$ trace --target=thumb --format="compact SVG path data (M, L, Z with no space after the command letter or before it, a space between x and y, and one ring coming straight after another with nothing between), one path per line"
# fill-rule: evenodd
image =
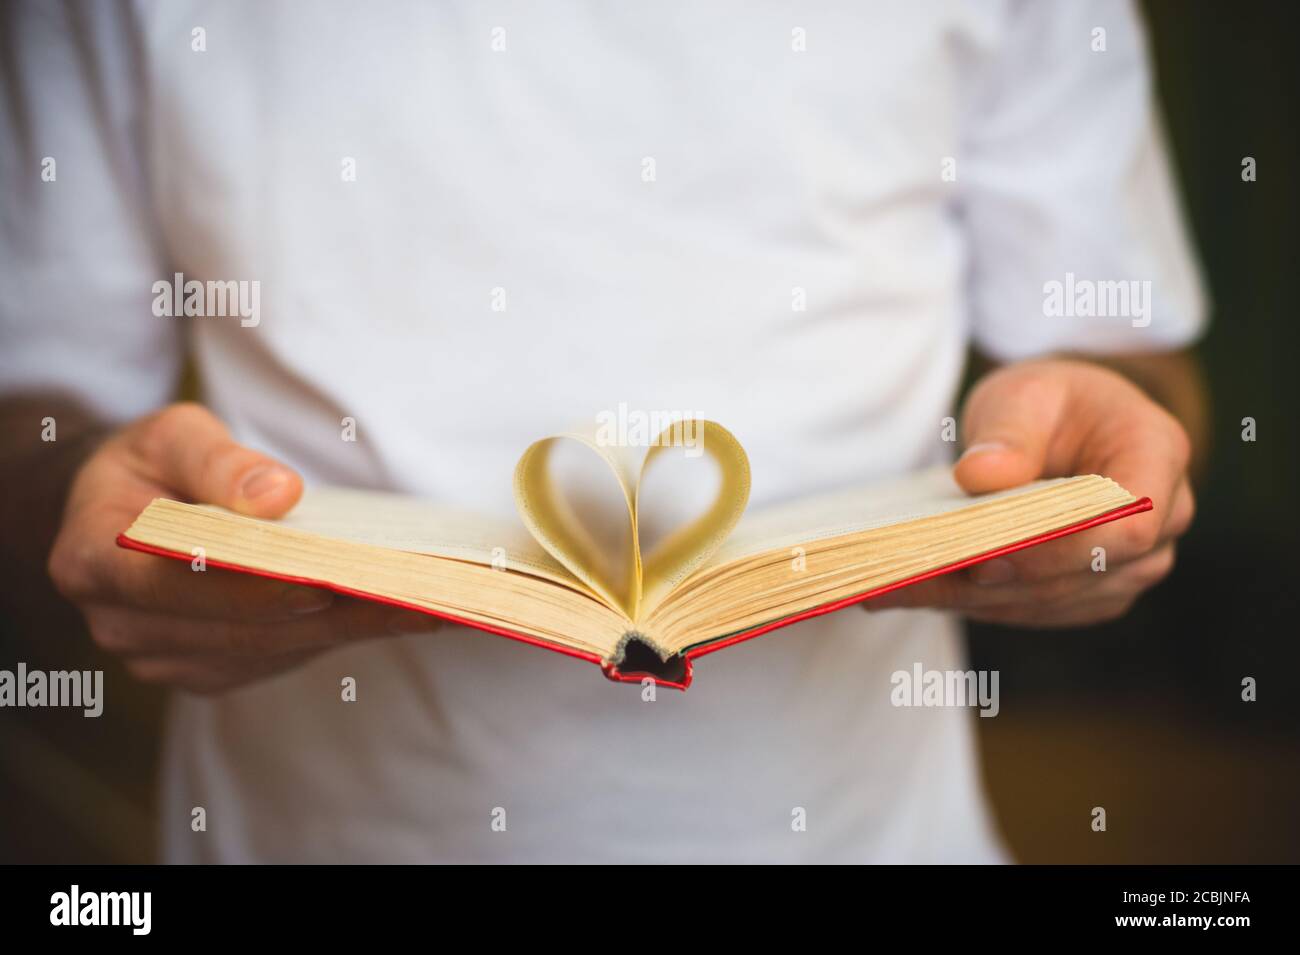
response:
M969 397L963 417L963 427L966 449L953 470L956 481L968 493L982 493L1010 488L1040 477L1044 472L1050 444L1060 425L1066 406L1067 389L1064 384L1034 369L1014 366L993 373L980 382Z
M165 486L195 502L219 505L255 517L277 517L288 511L302 495L302 480L294 471L270 457L236 443L223 423L207 409L195 403L179 403L171 406L140 423L133 447L153 477Z

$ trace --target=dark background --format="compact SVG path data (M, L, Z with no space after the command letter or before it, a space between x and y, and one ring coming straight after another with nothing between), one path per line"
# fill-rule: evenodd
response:
M1000 670L1002 709L997 719L977 719L987 782L1004 834L1017 858L1031 862L1300 862L1300 697L1294 689L1300 666L1295 619L1300 523L1296 490L1300 402L1300 350L1292 289L1297 274L1296 95L1300 88L1289 2L1196 3L1155 0L1145 4L1173 153L1214 302L1214 323L1200 348L1214 394L1214 445L1199 495L1199 519L1181 547L1177 570L1122 621L1096 629L1036 633L983 626L971 628L973 666ZM55 669L101 668L115 705L93 721L68 710L6 710L0 717L0 861L150 861L154 848L156 771L164 696L132 682L114 662L97 653L68 617L0 621L0 665ZM1241 701L1241 680L1250 675L1258 681L1258 702ZM1107 809L1107 832L1090 830L1094 806ZM1245 155L1257 160L1257 182L1240 180ZM1257 421L1256 442L1241 441L1241 418Z
M1211 383L1214 430L1209 469L1198 490L1199 517L1180 548L1177 570L1119 623L1086 630L1034 633L987 626L970 628L974 666L1001 670L1002 711L997 719L979 719L986 777L1005 835L1020 860L1038 862L1300 862L1300 647L1296 617L1300 540L1298 507L1300 376L1294 283L1297 275L1297 67L1290 3L1198 3L1157 0L1144 4L1171 144L1214 305L1213 322L1199 349ZM1108 832L1090 831L1093 806L1106 807ZM1241 701L1241 680L1257 679L1258 702ZM1257 182L1240 180L1245 155L1257 160ZM1257 441L1241 441L1242 417L1257 421Z

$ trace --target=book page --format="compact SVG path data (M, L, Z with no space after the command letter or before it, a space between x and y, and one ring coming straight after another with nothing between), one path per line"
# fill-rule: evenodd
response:
M645 607L654 607L675 587L724 546L743 517L750 493L751 477L747 455L735 437L715 422L699 421L701 442L699 448L718 468L720 479L714 502L705 512L671 533L644 558L642 596ZM640 520L640 485L653 460L670 446L663 435L647 455L638 478L636 520ZM637 618L643 609L638 605Z
M579 582L538 544L517 519L493 517L439 507L413 497L396 494L336 488L310 488L287 517L271 523L326 537L408 552L437 556L514 570L573 586Z
M691 446L717 466L721 479L715 500L704 512L667 535L649 554L642 557L639 508L641 481L654 460L680 444L680 425L671 425L651 440L637 470L633 470L627 448L611 447L594 431L574 431L540 440L529 447L517 463L514 482L517 509L524 524L545 550L614 609L622 610L630 619L638 620L643 607L652 607L722 546L741 517L748 501L750 474L747 456L734 436L715 422L691 419L695 440ZM603 553L592 530L564 497L552 471L552 455L560 441L573 441L603 460L622 497L630 526L629 553L621 556Z
M570 573L610 606L632 617L640 597L641 571L640 552L637 546L634 495L635 476L627 450L615 448L598 441L594 427L586 431L567 432L536 441L526 449L516 465L513 484L516 508L522 522L539 545ZM584 523L582 508L575 508L557 484L552 467L552 458L561 442L573 442L587 449L600 461L619 490L629 531L625 553L610 553L601 543L601 537Z
M967 495L953 480L951 467L945 465L863 486L755 508L746 514L728 540L706 565L714 567L758 553L933 516L973 506L983 502L1025 494L1079 478L1043 479L1014 489L976 496Z

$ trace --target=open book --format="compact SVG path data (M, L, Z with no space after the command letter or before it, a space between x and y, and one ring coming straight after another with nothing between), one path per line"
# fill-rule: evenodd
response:
M840 608L926 578L1151 508L1119 485L1098 475L1040 481L1009 491L969 498L953 482L948 468L745 512L751 483L748 460L738 441L717 423L693 420L672 425L635 458L590 434L569 433L537 441L525 451L514 472L514 494L520 522L450 511L401 495L334 489L309 490L286 519L255 520L220 508L161 499L153 501L117 540L124 547L190 560L200 552L208 565L330 588L336 592L406 607L559 651L597 664L613 680L688 687L695 658L799 620ZM698 514L651 544L645 539L643 486L650 466L674 450L712 463L717 492ZM597 520L565 487L555 462L561 446L584 453L620 500L618 515Z

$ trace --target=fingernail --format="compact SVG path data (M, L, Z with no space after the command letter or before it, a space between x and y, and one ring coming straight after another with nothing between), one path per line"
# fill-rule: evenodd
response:
M1013 563L1009 560L998 558L977 565L971 569L970 578L974 583L982 585L991 585L1008 583L1014 581L1018 575Z
M294 587L286 599L287 605L290 611L297 614L313 613L327 608L333 603L334 595L330 591L309 587Z
M1010 450L1008 445L999 441L988 441L984 442L979 442L966 448L961 457L964 458L982 453L999 452Z
M241 485L240 494L246 500L253 500L267 495L281 487L292 479L292 475L288 471L281 467L273 465L264 465L255 468L247 474Z
M390 634L395 635L426 634L436 631L440 625L440 621L434 617L413 611L399 611L389 616L387 623L387 629Z

